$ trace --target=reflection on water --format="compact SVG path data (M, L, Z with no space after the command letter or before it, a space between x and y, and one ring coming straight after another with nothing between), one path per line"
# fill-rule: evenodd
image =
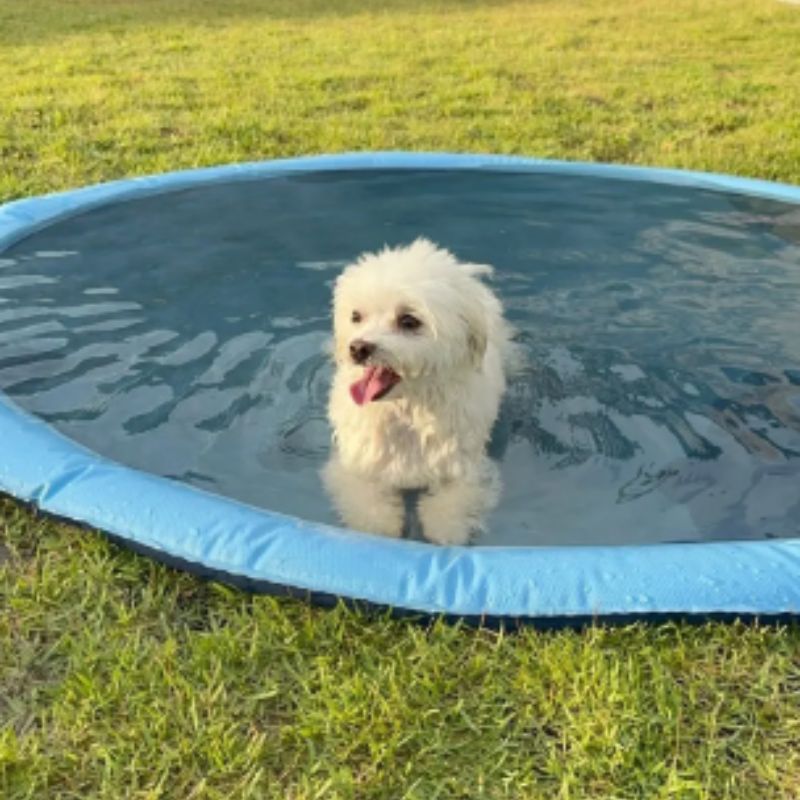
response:
M0 389L71 437L115 459L265 507L323 521L334 521L316 474L329 453L325 401L330 372L325 353L330 282L342 265L361 251L426 235L468 260L496 265L496 286L528 360L512 381L492 444L492 454L501 461L505 495L491 518L486 544L599 543L790 536L800 533L800 215L796 206L674 187L555 176L378 172L297 177L191 190L99 209L47 228L0 254Z

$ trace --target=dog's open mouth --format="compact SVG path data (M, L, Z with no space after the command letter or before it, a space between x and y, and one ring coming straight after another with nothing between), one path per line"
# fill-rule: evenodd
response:
M391 390L401 379L393 370L385 366L370 365L366 367L360 380L350 385L350 395L359 406L382 398L388 394Z

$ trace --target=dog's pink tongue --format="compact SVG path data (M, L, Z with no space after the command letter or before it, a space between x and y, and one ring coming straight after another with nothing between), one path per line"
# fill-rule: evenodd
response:
M387 368L376 366L371 366L366 368L361 379L350 386L350 392L353 399L359 406L370 402L379 394L392 386L395 381L395 376L393 372Z

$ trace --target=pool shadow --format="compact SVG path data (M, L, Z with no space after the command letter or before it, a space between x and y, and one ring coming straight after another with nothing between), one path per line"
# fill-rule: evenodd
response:
M84 0L55 8L49 0L34 0L0 9L0 44L17 44L40 43L44 40L77 35L107 33L122 34L141 28L150 28L180 23L208 27L241 21L304 22L343 19L364 15L378 15L462 12L480 8L493 8L509 5L513 0L374 0L246 0L225 1L219 0L145 0L139 3L128 0Z

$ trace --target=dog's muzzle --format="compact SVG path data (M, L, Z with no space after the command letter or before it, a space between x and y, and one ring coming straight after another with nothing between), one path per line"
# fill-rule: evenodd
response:
M373 355L376 349L376 345L361 339L356 339L349 345L349 351L351 358L355 364L362 365Z

